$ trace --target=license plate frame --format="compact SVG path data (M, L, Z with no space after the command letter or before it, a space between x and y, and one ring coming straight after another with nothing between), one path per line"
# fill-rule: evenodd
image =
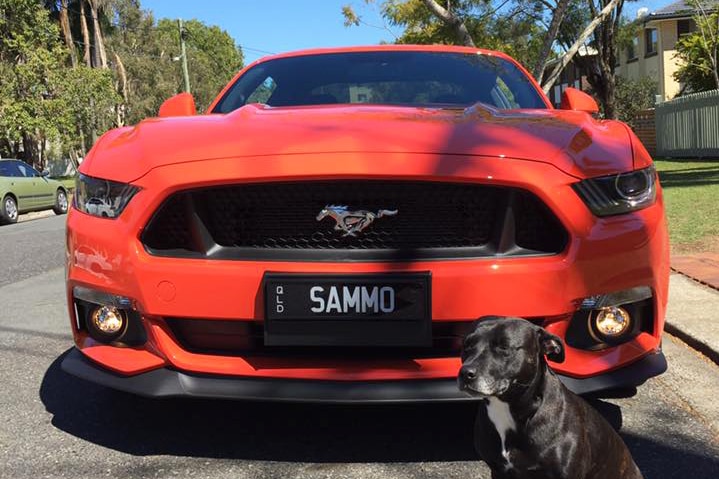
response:
M265 315L264 340L266 346L337 346L428 347L432 345L431 324L431 274L427 272L373 274L312 274L267 272L263 279L264 311ZM358 305L351 299L365 300L372 297L373 288L377 288L376 292L378 301L383 301L380 306L371 301ZM394 310L387 313L390 303L386 289L379 297L382 288L393 288ZM349 304L353 312L337 311L337 295L341 311ZM314 302L310 293L313 287L325 288L321 292L315 291ZM322 304L317 298L324 299L324 309L320 312L313 312L311 308L319 309ZM334 285L336 295L333 299L331 289Z

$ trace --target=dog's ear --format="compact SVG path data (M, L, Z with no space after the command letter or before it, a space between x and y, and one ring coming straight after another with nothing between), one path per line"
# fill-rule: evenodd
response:
M564 362L565 358L565 352L563 343L561 338L542 329L540 333L540 343L542 352L546 355L547 359L553 362L558 363Z

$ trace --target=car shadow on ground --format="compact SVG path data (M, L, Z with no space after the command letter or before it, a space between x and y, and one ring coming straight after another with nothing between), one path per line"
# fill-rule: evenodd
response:
M660 171L659 175L662 186L666 187L695 186L714 185L719 183L719 167L715 166L710 167L686 169L682 170L670 170Z
M74 377L62 371L60 365L66 353L53 362L46 372L40 390L40 397L48 412L53 415L52 424L62 431L100 446L138 456L163 455L252 460L327 463L374 463L456 461L475 461L477 457L473 449L473 425L476 406L471 404L453 404L373 406L339 406L188 399L155 400L142 398L104 388ZM646 477L673 477L666 471L717 471L719 461L674 449L646 438L623 435ZM621 412L619 406L603 401L591 401L615 428L621 426ZM711 477L696 473L693 478Z

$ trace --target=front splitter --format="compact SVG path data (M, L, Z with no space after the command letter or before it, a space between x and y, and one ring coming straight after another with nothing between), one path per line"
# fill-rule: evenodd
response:
M433 402L478 401L459 390L455 378L424 380L378 381L332 381L237 377L191 374L167 368L162 368L131 376L123 376L107 370L89 359L74 347L63 359L61 367L67 373L100 385L146 397L160 398L179 397L295 402L353 404L374 404ZM576 394L597 394L603 391L631 388L642 384L648 379L666 371L667 363L661 350L648 355L626 367L602 375L581 379L558 375L561 381Z

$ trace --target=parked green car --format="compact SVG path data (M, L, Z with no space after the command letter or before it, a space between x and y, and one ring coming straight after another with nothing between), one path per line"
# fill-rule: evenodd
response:
M67 213L68 207L68 192L60 181L49 179L47 171L40 173L25 162L13 159L0 159L0 197L2 201L0 205L0 224L13 223L17 222L19 214L40 210L51 209L58 215Z

